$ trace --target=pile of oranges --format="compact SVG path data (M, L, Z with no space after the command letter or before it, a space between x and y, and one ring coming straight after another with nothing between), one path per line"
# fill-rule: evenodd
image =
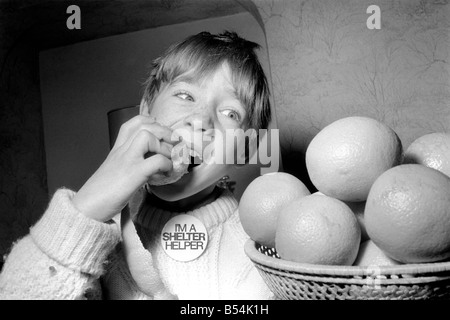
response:
M295 176L281 172L267 174L259 177L250 184L241 197L239 211L242 226L251 239L265 246L274 248L282 259L303 263L330 265L389 265L405 263L426 263L450 259L450 133L430 133L418 138L405 151L397 133L381 121L365 117L347 117L336 121L323 128L311 141L306 151L306 165L310 179L318 191L313 193Z

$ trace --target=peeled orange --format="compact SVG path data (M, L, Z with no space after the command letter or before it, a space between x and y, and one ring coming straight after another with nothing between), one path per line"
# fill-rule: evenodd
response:
M325 127L315 136L307 147L306 156L306 165L311 181L320 192L341 200L357 202L365 201L371 186L377 177L388 169L402 162L402 145L398 136L391 128L377 120L366 117L346 117L338 120Z
M292 201L310 194L310 192L301 180L290 174L282 172L276 172L263 175L258 177L251 182L245 190L241 197L239 205L239 216L245 232L256 242L269 247L275 247L275 236L277 224L277 220L281 209Z
M351 209L341 201L324 195L309 195L293 201L281 211L278 221L275 240L276 250L282 259L296 262L305 263L331 265L352 265L357 255L360 243L361 232L357 221Z
M403 263L415 263L441 261L450 257L450 178L437 170L418 164L404 164L390 169L383 173L374 183L368 196L364 213L366 229L371 240L390 257Z

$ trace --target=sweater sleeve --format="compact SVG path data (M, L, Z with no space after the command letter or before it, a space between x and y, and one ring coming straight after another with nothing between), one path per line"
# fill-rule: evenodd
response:
M88 298L88 294L99 290L99 278L104 272L104 265L109 255L120 240L120 229L115 223L102 223L86 217L73 206L71 200L75 192L65 189L60 189L54 195L47 210L41 218L30 230L29 234L15 243L6 259L0 278L0 299L83 299Z

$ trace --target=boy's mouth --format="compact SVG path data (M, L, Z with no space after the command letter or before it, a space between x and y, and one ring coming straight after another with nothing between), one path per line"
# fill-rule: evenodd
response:
M194 167L198 166L199 165L203 163L202 158L199 154L199 153L194 150L191 149L190 152L190 163L188 167L188 172L191 173Z

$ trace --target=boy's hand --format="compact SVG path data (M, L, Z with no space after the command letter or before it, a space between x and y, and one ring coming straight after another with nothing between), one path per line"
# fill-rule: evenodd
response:
M179 141L171 141L172 130L155 122L154 118L140 115L131 119L122 125L113 148L103 163L72 199L73 205L85 215L99 221L106 221L112 218L123 209L131 197L148 179L152 175L156 173L170 171L172 167L171 155L172 145Z

